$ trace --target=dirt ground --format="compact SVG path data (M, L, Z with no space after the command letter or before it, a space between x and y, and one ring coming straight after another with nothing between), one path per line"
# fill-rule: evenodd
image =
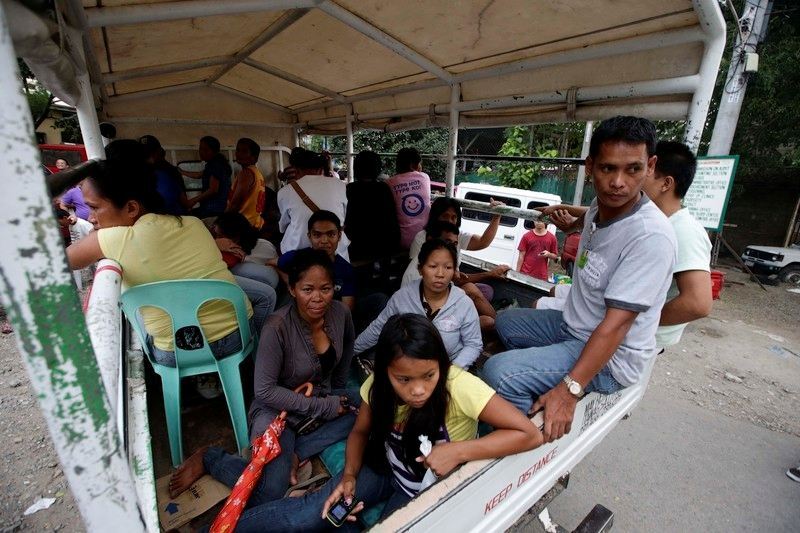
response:
M764 292L745 275L731 268L720 267L726 276L726 286L710 317L689 326L681 343L659 358L650 387L656 393L690 401L716 416L731 417L768 430L800 437L800 322L800 294L789 292L786 285L768 286ZM12 334L0 337L0 435L4 444L0 469L0 485L6 488L0 491L0 533L16 531L84 531L73 497L68 489L45 425L31 390ZM24 510L43 497L56 499L51 507L23 517Z

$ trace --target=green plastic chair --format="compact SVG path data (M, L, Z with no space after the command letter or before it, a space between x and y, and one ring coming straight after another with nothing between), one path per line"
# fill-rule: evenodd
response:
M140 339L144 351L157 374L161 377L172 464L177 467L183 460L181 417L181 378L215 372L219 374L232 422L238 449L242 450L249 446L247 418L240 376L239 365L255 348L257 340L251 332L247 315L246 296L238 285L222 280L180 280L149 283L130 288L121 294L121 307ZM243 349L218 361L213 355L197 318L199 308L205 303L212 300L226 300L233 305L242 338ZM160 308L172 318L173 340L182 339L174 344L176 367L165 366L157 363L151 353L139 310L143 307Z

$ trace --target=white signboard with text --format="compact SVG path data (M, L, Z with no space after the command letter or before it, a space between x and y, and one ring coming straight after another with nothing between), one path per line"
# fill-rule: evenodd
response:
M738 155L728 156L706 157L698 158L697 169L694 180L684 199L683 204L698 221L707 229L715 231L721 231L724 221L727 207L738 162Z

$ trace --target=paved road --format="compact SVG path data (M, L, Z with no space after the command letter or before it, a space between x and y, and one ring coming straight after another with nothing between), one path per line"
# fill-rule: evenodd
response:
M549 506L552 518L570 531L597 502L609 507L615 513L614 532L756 531L800 532L800 483L792 482L784 473L788 466L800 461L800 438L772 431L716 413L710 413L688 401L671 397L667 391L653 386L630 419L622 422L572 473L569 487ZM531 526L518 529L531 531Z

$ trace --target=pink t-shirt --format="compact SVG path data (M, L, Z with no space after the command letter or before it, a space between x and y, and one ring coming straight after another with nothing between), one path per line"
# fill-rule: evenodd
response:
M395 175L386 181L392 191L395 201L396 210L401 236L401 247L409 248L415 236L426 225L430 208L430 179L428 175L422 172L412 171Z
M559 252L556 237L548 231L542 236L536 235L533 230L529 230L521 239L518 249L524 256L521 272L528 275L544 280L548 279L548 259L538 255L543 251L548 251L555 254Z

